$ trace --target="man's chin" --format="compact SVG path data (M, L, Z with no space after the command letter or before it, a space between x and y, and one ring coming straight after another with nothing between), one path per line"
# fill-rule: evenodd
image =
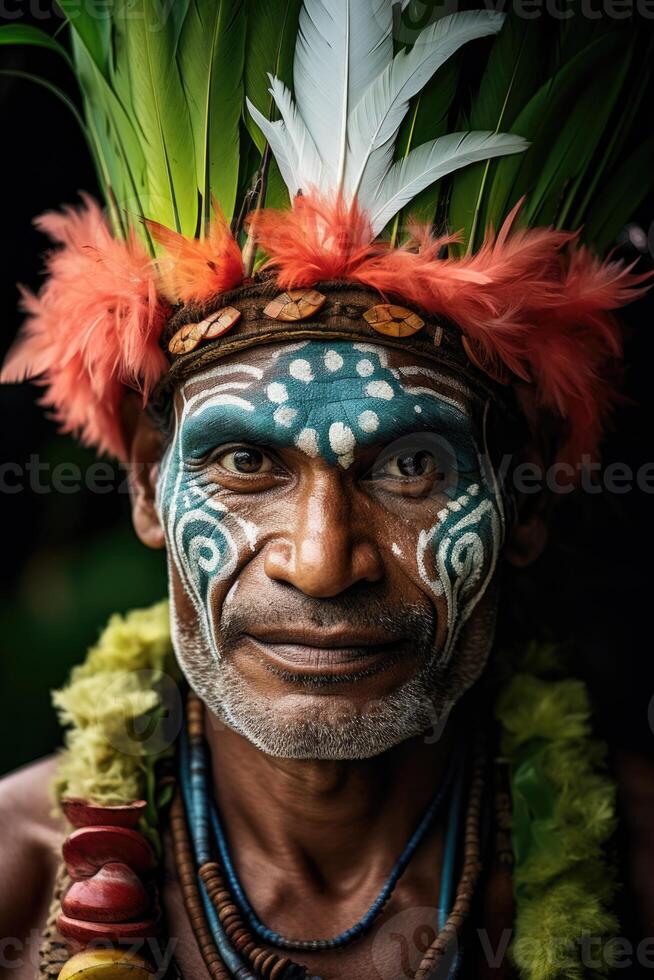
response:
M213 715L220 721L241 735L267 755L286 758L324 760L351 760L373 757L410 738L432 731L441 724L439 714L421 678L414 677L385 696L366 701L359 696L351 697L327 679L325 683L306 687L273 697L258 693L232 665L221 664L220 679L194 686Z

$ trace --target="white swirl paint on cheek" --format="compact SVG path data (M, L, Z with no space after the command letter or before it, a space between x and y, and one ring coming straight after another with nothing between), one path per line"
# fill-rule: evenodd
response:
M189 398L187 391L198 383L198 378L191 379L181 390L182 408L175 404L175 436L163 460L157 490L157 503L165 529L169 561L176 570L182 586L196 613L198 631L214 657L219 656L216 644L217 633L210 593L212 583L223 581L233 575L238 567L239 554L238 537L252 550L256 550L259 530L253 522L230 512L222 502L185 474L184 434L186 422L191 415L198 416L211 405L224 404L226 398L232 399L228 403L247 411L250 403L227 394L226 388L241 388L249 383L235 380L239 374L260 374L259 370L245 364L237 364L216 370L215 384ZM229 377L231 372L232 380L218 385L216 378ZM175 634L180 635L179 624L175 624Z
M200 569L209 575L217 570L219 563L223 557L217 543L211 538L198 535L192 541L189 548L189 560L191 564L197 564Z
M455 648L461 629L472 613L484 594L495 573L504 536L505 524L502 496L495 474L492 470L492 485L487 495L481 495L479 483L470 484L463 493L439 512L437 524L420 532L417 548L417 567L422 581L437 598L445 597L447 609L447 635L442 655L446 661L450 658ZM427 571L426 555L435 546L435 576ZM487 404L483 423L485 459L489 459L486 432L488 409Z

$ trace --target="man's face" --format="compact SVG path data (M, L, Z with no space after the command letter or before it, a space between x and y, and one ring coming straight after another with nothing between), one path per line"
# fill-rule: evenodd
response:
M491 645L495 612L494 575L504 532L501 498L484 457L484 407L456 376L379 345L313 341L247 351L190 378L176 395L174 432L161 466L157 500L167 542L174 639L178 657L189 682L213 713L269 754L305 758L354 758L374 755L441 722L448 709L481 672Z

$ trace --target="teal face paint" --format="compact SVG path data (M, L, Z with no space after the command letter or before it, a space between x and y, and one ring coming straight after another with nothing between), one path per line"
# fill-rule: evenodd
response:
M198 626L216 656L218 630L212 620L211 589L216 582L229 580L246 550L256 551L258 528L226 507L200 463L220 445L244 443L279 449L290 446L345 470L351 466L358 448L375 445L384 446L404 436L436 435L452 448L454 477L433 525L418 531L414 554L418 573L426 590L447 606L448 632L445 654L450 655L461 626L480 597L494 571L502 533L501 507L497 491L482 480L473 424L468 409L471 393L450 376L421 365L392 366L385 347L347 342L330 343L314 342L273 348L267 366L249 362L245 352L238 362L219 364L186 382L178 403L174 436L161 469L158 498L167 536L169 556L196 611Z
M347 469L358 447L390 442L405 432L436 431L463 447L467 439L468 456L472 447L469 436L471 424L461 400L425 387L425 382L438 379L437 373L426 368L390 367L384 347L343 342L331 345L315 342L276 351L266 372L248 381L246 364L232 366L228 376L222 374L213 388L193 397L180 433L186 454L200 458L218 445L238 440L275 447L295 446L309 455Z

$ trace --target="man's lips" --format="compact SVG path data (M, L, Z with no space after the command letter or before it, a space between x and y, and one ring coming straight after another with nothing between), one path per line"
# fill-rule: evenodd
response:
M314 627L303 629L268 630L244 634L258 650L266 656L277 669L301 675L312 676L345 674L380 666L380 660L394 661L406 638L389 638L387 634L327 629L319 630Z

